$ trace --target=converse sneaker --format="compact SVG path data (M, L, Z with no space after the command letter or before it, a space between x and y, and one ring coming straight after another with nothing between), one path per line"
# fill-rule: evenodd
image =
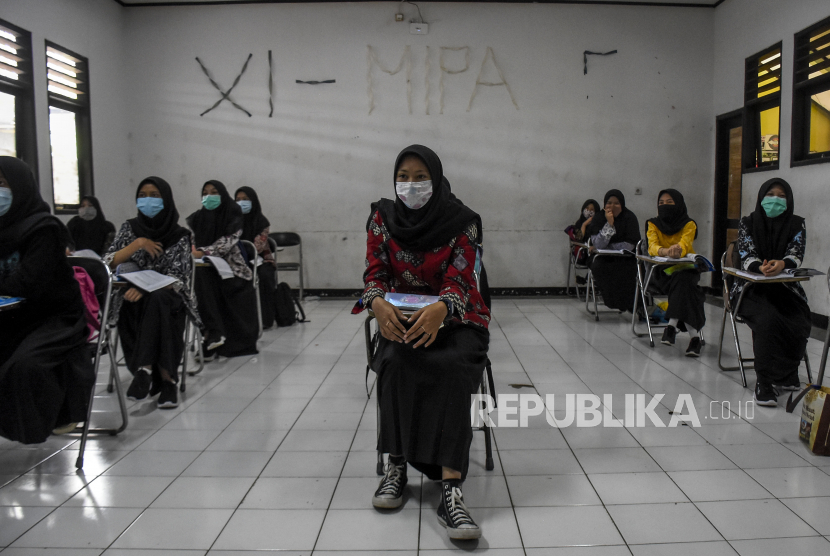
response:
M673 326L667 326L664 331L661 342L666 345L672 346L675 344L676 332L676 328Z
M685 355L688 357L699 357L701 349L701 342L700 338L696 336L692 338L687 348Z
M394 509L400 507L403 502L403 490L407 483L406 462L394 464L391 458L384 468L385 474L372 498L372 504L375 508L386 509Z
M797 391L801 390L801 382L797 372L798 371L794 372L788 377L781 381L774 384L775 387L780 390L793 391Z
M157 403L158 408L163 409L172 409L178 407L177 390L177 386L175 383L164 380L162 380L161 391Z
M127 392L127 398L134 401L140 401L147 398L151 385L152 380L150 373L143 369L139 369L136 373Z
M769 383L757 381L754 394L754 401L760 406L773 407L777 407L777 392L773 386Z
M449 538L457 540L473 540L481 537L481 529L474 521L464 503L460 479L442 481L442 498L438 508L438 520L441 525L446 528Z

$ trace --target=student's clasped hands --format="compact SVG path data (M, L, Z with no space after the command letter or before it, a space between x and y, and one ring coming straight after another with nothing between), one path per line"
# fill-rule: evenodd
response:
M428 347L434 342L441 325L447 314L447 306L441 301L422 308L415 312L411 317L407 318L400 309L379 297L372 301L372 308L382 336L388 340L403 343L409 343L416 340L413 349L421 346ZM402 322L413 323L408 331Z
M764 260L760 268L761 273L767 276L775 276L781 273L781 272L785 267L784 261L778 260L769 260L771 261Z

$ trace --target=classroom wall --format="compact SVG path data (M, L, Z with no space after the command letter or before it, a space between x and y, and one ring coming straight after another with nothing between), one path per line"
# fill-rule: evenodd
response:
M826 210L830 165L824 164L790 168L792 106L793 52L793 34L829 16L830 8L826 0L793 0L786 2L774 0L727 0L714 11L714 79L713 86L714 112L712 117L743 107L744 63L746 58L778 42L783 41L782 58L783 62L782 77L781 121L779 150L780 160L779 170L747 174L743 176L742 214L746 215L754 209L759 187L770 178L779 176L788 181L794 189L795 212L807 219L807 252L804 265L826 270L830 260L830 241L827 232L830 227L830 215ZM825 315L830 314L830 299L825 279L812 280L805 288L812 311Z
M393 195L393 162L400 149L411 143L425 143L440 155L454 192L483 216L485 235L485 259L492 287L563 287L567 265L564 228L575 220L586 197L601 198L608 188L621 188L642 221L655 214L657 191L668 186L682 190L701 229L699 241L706 253L710 241L713 156L712 76L715 9L580 5L423 3L421 11L430 28L428 36L410 36L408 23L395 23L394 14L401 8L409 19L417 15L413 6L392 3L282 4L124 9L128 170L115 181L96 180L102 197L124 199L110 217L120 221L133 214L132 193L143 176L160 175L172 183L182 216L198 208L202 182L219 178L232 189L246 184L257 189L274 230L297 230L305 243L306 288L359 288L364 267L366 221L372 200ZM468 71L443 77L444 113L440 114L440 47L470 47ZM224 91L234 82L250 52L254 56L230 97L253 115L249 117L226 101L204 116L199 115L221 97L194 60L198 56ZM519 109L504 86L475 86L489 46ZM386 70L394 70L409 45L412 66L391 77L374 66L367 81L369 44ZM444 55L447 70L464 69L465 52L448 50ZM273 117L269 117L268 50L273 55ZM589 57L587 75L583 75L583 50L619 52L609 57ZM501 82L496 66L488 62L481 81ZM336 84L306 85L295 81L336 79ZM411 110L407 98L407 74L410 78Z
M93 176L95 189L100 198L105 214L123 213L123 200L111 194L119 184L126 181L128 173L127 113L125 101L125 69L123 65L123 8L111 0L4 0L0 5L0 17L32 33L36 131L37 135L39 176L42 197L52 204L52 176L49 133L49 112L47 100L45 57L45 39L88 58L91 107L91 130L93 146Z

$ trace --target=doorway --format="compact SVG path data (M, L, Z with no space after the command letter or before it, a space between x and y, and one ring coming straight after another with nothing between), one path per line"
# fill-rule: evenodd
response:
M722 287L722 275L720 271L720 260L728 245L733 241L737 240L741 215L742 171L742 110L735 111L718 116L716 120L716 144L714 213L713 256L712 260L717 270L712 275L712 288L719 292Z

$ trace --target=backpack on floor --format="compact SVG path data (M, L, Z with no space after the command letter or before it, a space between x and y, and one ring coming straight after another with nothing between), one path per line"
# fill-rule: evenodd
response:
M304 311L302 307L299 303L293 296L290 288L287 283L283 282L277 285L275 297L275 318L276 322L279 327L291 326L296 322L306 322Z

